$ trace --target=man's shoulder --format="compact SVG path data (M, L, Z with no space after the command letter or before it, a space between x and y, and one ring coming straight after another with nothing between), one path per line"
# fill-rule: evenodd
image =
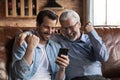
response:
M59 46L61 45L57 42L51 39L49 41L50 46L51 45L55 46Z
M61 34L54 34L51 39L54 41L58 42L64 39L63 35Z
M63 38L63 35L61 34L55 34L51 37L59 38Z

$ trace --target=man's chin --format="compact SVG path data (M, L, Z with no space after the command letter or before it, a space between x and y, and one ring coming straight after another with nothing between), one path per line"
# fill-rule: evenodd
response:
M66 38L71 41L75 41L77 39L73 38L69 38L71 37L67 38L69 37Z
M68 39L71 41L75 41L75 39Z
M48 36L50 37L45 37L46 42L47 41L52 37Z

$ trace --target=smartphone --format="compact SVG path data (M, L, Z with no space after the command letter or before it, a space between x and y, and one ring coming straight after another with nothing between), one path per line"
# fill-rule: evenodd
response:
M66 48L60 48L59 51L58 56L60 57L61 54L66 55L68 55L68 49Z

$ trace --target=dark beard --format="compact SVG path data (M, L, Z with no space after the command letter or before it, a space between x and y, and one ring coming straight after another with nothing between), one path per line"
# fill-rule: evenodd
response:
M41 33L43 32L39 32L38 34L41 41L46 41L45 37L43 36L46 35L51 35L49 36L53 35L48 33L48 32ZM50 36L50 38L51 38L51 37Z

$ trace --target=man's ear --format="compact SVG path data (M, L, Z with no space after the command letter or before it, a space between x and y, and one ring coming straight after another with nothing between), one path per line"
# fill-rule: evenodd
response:
M36 22L36 27L38 27L39 26Z
M79 28L81 28L81 22L78 22Z

